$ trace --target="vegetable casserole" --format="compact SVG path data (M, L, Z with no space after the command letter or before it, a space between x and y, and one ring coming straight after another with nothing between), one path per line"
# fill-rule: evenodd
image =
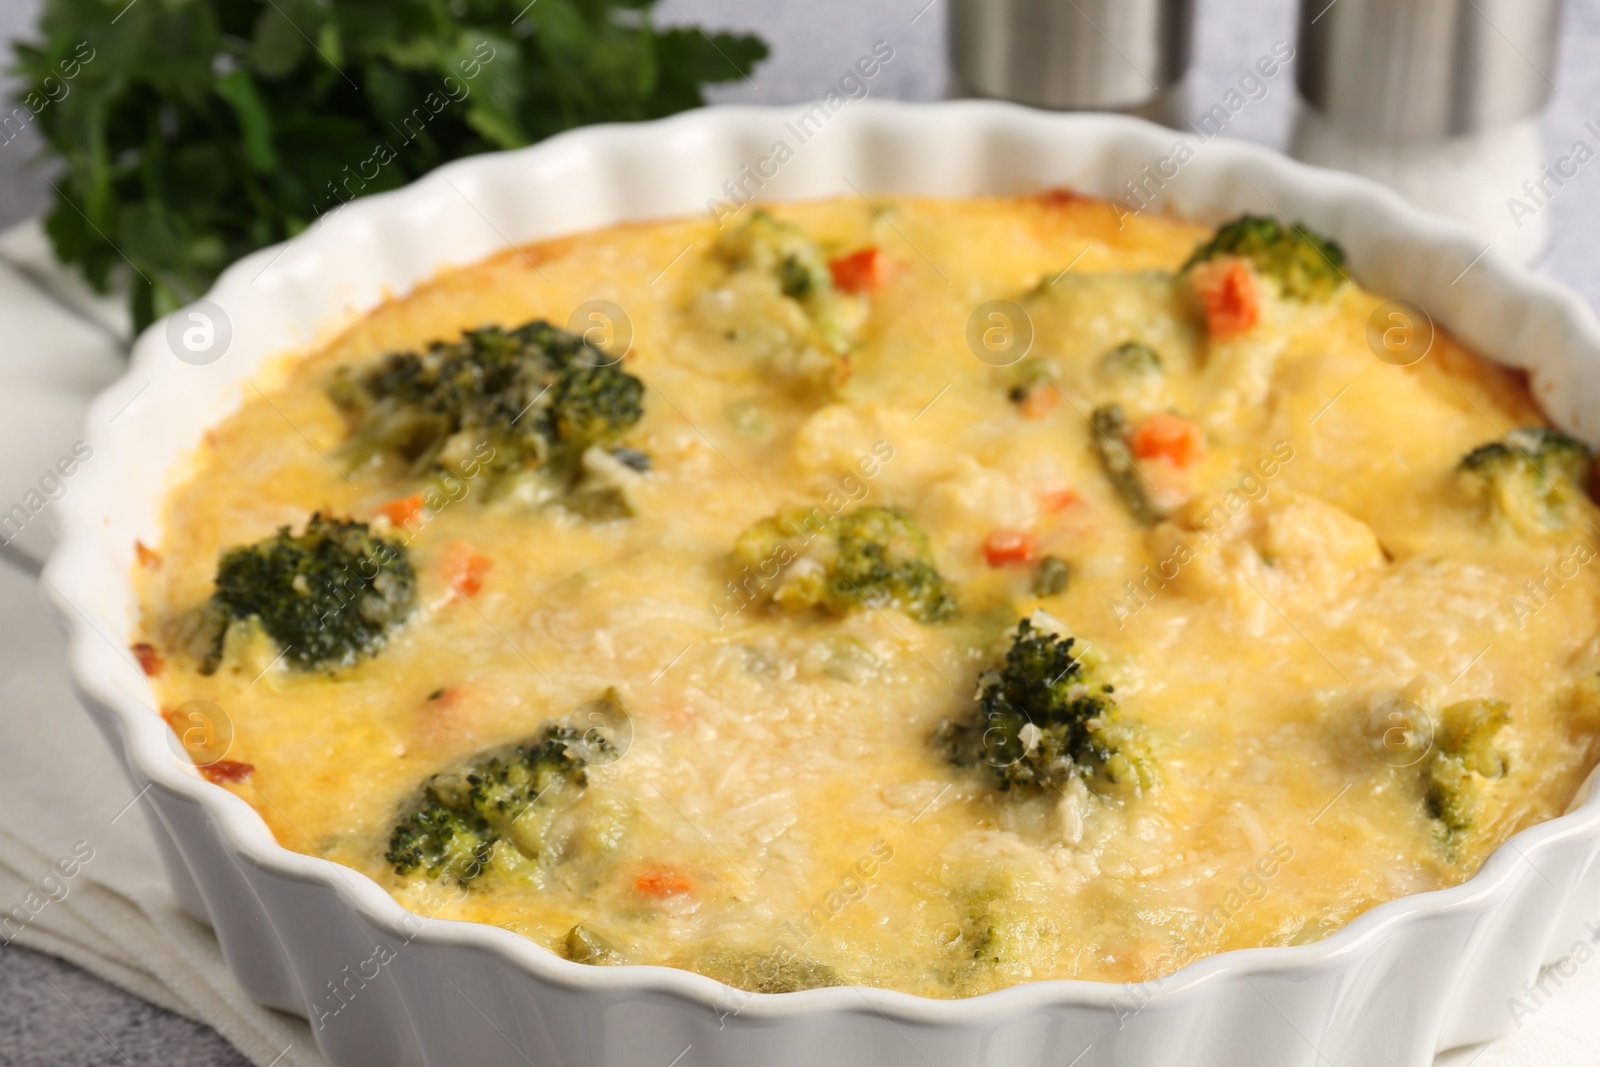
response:
M136 649L179 744L205 775L252 803L283 845L361 870L418 913L499 924L582 963L678 965L759 993L856 983L951 998L1046 978L1143 981L1220 950L1315 941L1383 900L1461 882L1514 831L1561 813L1597 759L1600 653L1589 448L1545 424L1519 375L1482 361L1349 281L1338 246L1290 222L1246 216L1213 230L1060 193L990 200L853 199L773 206L732 217L629 225L513 250L388 303L320 351L282 361L211 433L169 499L162 543L138 548L144 626ZM1429 344L1389 347L1394 329L1426 332Z

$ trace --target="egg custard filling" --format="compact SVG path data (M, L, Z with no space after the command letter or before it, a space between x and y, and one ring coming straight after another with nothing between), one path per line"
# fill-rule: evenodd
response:
M274 362L206 437L170 493L159 544L136 546L143 613L137 651L168 721L202 773L252 804L283 846L361 871L419 914L498 924L583 964L674 965L759 993L858 983L949 999L1048 978L1144 981L1221 950L1315 942L1382 901L1463 882L1512 833L1566 811L1600 752L1600 582L1588 447L1548 426L1519 375L1479 359L1348 279L1340 248L1298 225L1248 216L1214 230L1055 193L1014 199L838 199L609 229L538 243L444 275L372 312L321 349Z

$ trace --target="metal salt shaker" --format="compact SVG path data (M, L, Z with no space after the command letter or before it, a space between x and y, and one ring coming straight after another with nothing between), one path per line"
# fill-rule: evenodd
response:
M1547 241L1550 219L1543 209L1559 192L1560 176L1543 176L1540 116L1554 89L1561 0L1301 0L1297 82L1303 101L1294 136L1292 153L1306 161L1356 171L1389 184L1418 205L1474 225L1490 244L1521 259L1532 259Z
M952 0L949 17L949 46L955 94L1011 100L1043 108L1129 111L1159 116L1190 63L1193 19L1192 0Z

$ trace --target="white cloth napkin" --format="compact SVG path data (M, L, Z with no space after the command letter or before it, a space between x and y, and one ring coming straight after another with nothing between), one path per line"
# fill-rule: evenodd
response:
M0 343L0 519L17 504L29 510L25 525L0 529L0 748L0 944L14 943L58 956L168 1010L210 1025L259 1066L326 1067L305 1021L258 1006L231 980L212 931L183 912L168 885L146 819L151 817L69 688L63 639L43 603L28 565L48 552L51 497L73 492L72 480L39 482L79 438L87 401L122 370L126 319L102 304L97 310L82 290L40 285L53 271L33 226L0 234L0 322L5 323L5 341Z
M33 578L0 564L0 737L0 908L0 939L59 956L160 1006L213 1027L257 1065L325 1065L304 1022L255 1005L230 977L212 932L183 912L166 882L146 820L150 816L85 713L75 703L66 678L64 641L48 616Z
M41 601L36 584L11 553L0 553L0 808L0 938L59 956L145 999L214 1028L260 1067L316 1067L324 1064L305 1021L261 1007L248 998L228 973L213 933L183 912L167 884L146 820L149 815L68 686L64 643ZM0 514L22 499L48 467L78 439L86 401L121 368L119 333L127 321L77 288L63 288L34 227L22 227L0 236L0 321L6 324L7 342L0 346ZM1566 978L1544 982L1550 995L1527 1001L1522 1030L1498 1042L1441 1056L1434 1067L1589 1067L1600 1040L1600 959L1597 955ZM48 550L47 503L11 546L37 560Z

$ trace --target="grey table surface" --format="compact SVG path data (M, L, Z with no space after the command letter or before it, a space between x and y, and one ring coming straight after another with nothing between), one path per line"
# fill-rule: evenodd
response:
M912 100L938 99L946 93L945 0L812 0L804 4L770 0L664 0L659 9L664 20L755 30L772 42L774 54L748 82L718 88L712 95L718 103L783 103L819 97L879 39L891 42L897 57L873 86L878 96ZM0 1064L32 1065L243 1065L247 1062L210 1029L163 1011L54 958L13 947L0 949ZM1196 64L1190 75L1191 99L1197 103L1217 100L1276 41L1294 39L1294 0L1199 0ZM1578 140L1600 147L1585 122L1600 119L1600 67L1591 60L1600 50L1600 0L1567 0L1559 69L1550 73L1557 89L1545 121L1545 142L1551 159L1568 151ZM1600 307L1600 174L1586 169L1551 201L1555 238L1537 266ZM48 168L34 162L39 145L31 129L0 148L0 228L45 210L49 203ZM1293 123L1295 100L1289 79L1277 79L1266 98L1244 110L1227 132L1234 136L1282 148ZM7 42L30 35L38 0L0 0L0 37ZM0 79L8 96L14 83Z

